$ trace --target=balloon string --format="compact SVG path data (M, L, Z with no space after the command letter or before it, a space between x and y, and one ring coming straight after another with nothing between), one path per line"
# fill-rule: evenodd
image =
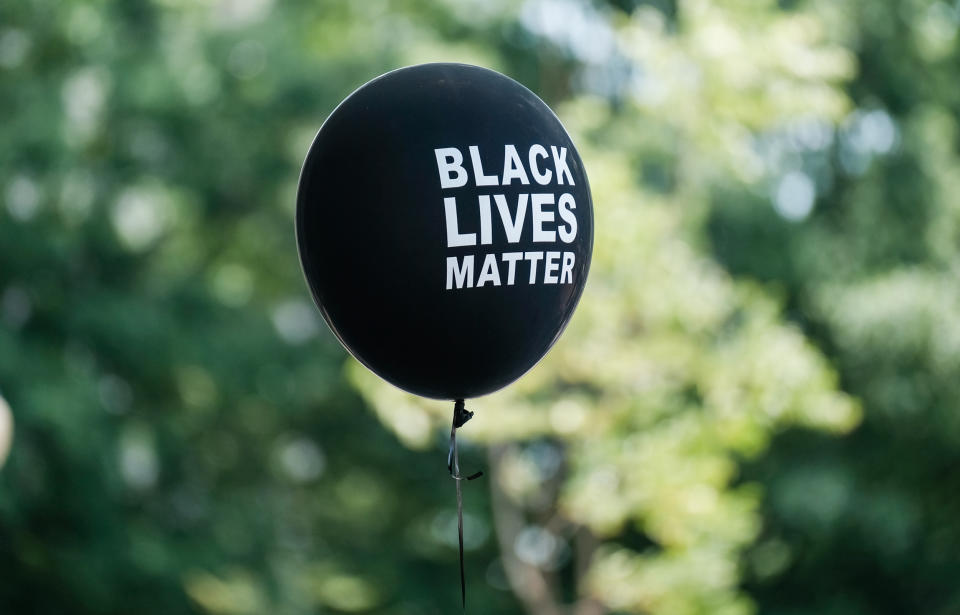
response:
M460 578L462 603L464 611L466 602L464 559L463 520L463 504L461 480L473 480L483 475L482 471L463 478L460 473L458 449L456 439L456 430L461 427L473 417L474 413L465 409L464 400L459 398L455 403L450 439L447 465L451 476L456 483L459 553Z

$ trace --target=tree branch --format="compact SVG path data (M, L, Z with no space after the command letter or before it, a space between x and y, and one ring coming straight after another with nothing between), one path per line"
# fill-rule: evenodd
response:
M514 553L514 547L517 537L525 524L522 512L510 502L509 498L499 485L499 480L502 475L502 460L508 448L507 444L489 447L489 465L491 469L491 501L495 531L507 580L514 593L524 605L526 611L532 615L565 615L564 610L558 602L556 595L543 571L520 560Z
M489 447L490 484L494 526L505 572L510 587L531 615L604 615L608 611L602 603L591 597L583 597L570 606L562 604L552 576L535 566L526 563L516 557L514 547L518 536L526 524L523 511L513 503L501 487L499 482L505 454L516 447L512 445L498 445ZM596 537L586 527L574 524L558 515L552 518L547 524L555 533L568 535L574 539L574 573L578 585L587 573L591 559L598 544ZM555 500L557 484L551 497Z

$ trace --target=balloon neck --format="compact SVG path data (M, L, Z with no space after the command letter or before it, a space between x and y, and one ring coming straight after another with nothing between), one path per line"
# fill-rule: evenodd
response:
M474 416L474 412L466 410L464 399L455 400L454 415L453 420L454 428L459 428L461 427Z

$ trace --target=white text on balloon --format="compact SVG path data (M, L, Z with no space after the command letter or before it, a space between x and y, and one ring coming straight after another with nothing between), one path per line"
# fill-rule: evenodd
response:
M504 146L503 171L500 176L485 174L482 163L478 146L472 145L468 147L475 186L511 185L516 178L522 185L528 185L530 181L516 147L509 144ZM552 181L555 171L557 183L561 185L575 185L572 174L567 163L567 147L550 146L550 151L554 169L541 168L541 160L548 159L548 153L545 147L536 143L529 147L527 159L531 175L538 185L547 185ZM464 187L469 181L469 174L464 165L464 154L455 146L434 149L442 189Z

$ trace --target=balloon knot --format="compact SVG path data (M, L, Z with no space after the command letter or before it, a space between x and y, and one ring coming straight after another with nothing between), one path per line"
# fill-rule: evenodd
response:
M463 399L455 400L454 417L453 421L455 428L460 428L474 416L474 412L465 409L465 403Z

